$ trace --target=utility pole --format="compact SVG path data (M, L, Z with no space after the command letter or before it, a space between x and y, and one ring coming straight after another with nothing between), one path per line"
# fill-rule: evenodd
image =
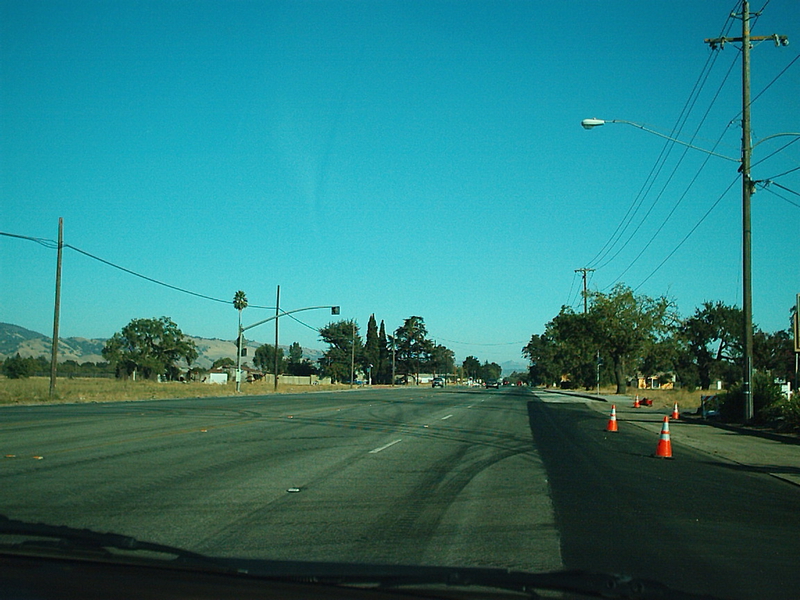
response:
M584 312L585 315L588 311L588 306L587 283L587 272L592 272L596 269L584 268L574 269L574 272L581 272L583 281L583 290Z
M274 351L275 357L274 366L275 364L274 375L274 391L277 392L278 384L278 375L280 358L278 351L279 336L280 296L280 284L277 288L276 304L275 323L275 346Z
M744 362L743 369L743 390L745 398L745 422L751 421L754 415L752 391L753 357L753 337L751 251L751 196L755 189L755 183L750 176L752 145L751 147L750 96L750 57L751 43L757 41L774 40L776 45L788 45L788 37L776 34L769 36L750 36L750 21L749 0L743 0L741 17L742 23L742 36L738 38L717 38L704 40L712 49L723 48L726 42L738 42L742 44L742 141L741 160L742 186L742 257L743 297L742 301L743 317Z
M350 386L350 388L353 388L354 372L354 358L355 344L356 328L355 319L352 322L352 330L351 351Z
M598 348L597 352L596 365L596 376L597 394L600 395L600 368L601 360L600 355L600 351Z
M62 255L63 247L63 218L59 218L56 279L55 292L54 319L52 342L49 395L51 398L55 395L57 375L58 341L59 337L60 304L61 290Z

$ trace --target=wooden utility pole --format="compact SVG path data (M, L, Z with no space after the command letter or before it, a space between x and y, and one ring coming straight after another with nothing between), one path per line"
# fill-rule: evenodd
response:
M277 391L278 385L278 375L280 359L278 352L279 335L280 297L280 284L277 288L276 304L275 323L275 346L274 350L275 354L274 385L274 391Z
M583 291L584 311L585 315L588 311L588 303L587 280L587 272L592 272L596 269L584 268L575 269L575 272L581 272L583 281Z
M52 341L49 396L52 398L55 394L57 377L58 343L59 335L60 303L61 289L62 256L63 248L63 218L59 218L56 279L55 292L54 320Z
M742 186L742 260L743 296L742 300L743 318L744 363L743 368L743 390L745 397L745 422L751 421L754 415L752 391L753 353L752 278L751 243L752 236L751 225L751 196L755 189L755 183L750 177L752 147L751 143L750 94L750 53L752 41L760 41L773 40L776 45L789 45L787 36L775 34L768 36L750 36L750 21L749 0L743 0L741 17L742 23L742 36L737 38L724 37L704 40L712 49L723 48L726 43L731 42L742 43L742 139L741 160Z

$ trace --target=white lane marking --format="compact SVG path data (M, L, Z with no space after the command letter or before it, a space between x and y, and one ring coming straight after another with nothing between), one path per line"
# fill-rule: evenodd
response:
M369 451L370 454L376 454L402 441L402 439L398 439L396 440L391 442L381 447Z
M441 419L442 420L446 420L454 416L452 415L454 414L450 414L446 416Z

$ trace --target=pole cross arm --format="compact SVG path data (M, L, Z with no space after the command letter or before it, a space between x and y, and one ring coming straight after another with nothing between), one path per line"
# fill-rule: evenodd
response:
M744 41L742 37L722 37L718 38L706 38L703 42L709 44L712 50L722 49L726 43L740 43ZM750 36L749 38L750 42L774 40L776 46L788 46L789 44L788 35L773 34L772 35L762 36Z

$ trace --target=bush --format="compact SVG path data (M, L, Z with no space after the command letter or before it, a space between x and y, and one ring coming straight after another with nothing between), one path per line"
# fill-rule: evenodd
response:
M31 376L35 373L38 366L36 359L30 358L21 358L18 353L13 357L7 357L3 363L3 373L10 379L18 379L27 378Z
M800 432L800 397L796 394L790 399L782 395L780 399L762 410L761 416L764 420L776 423L779 429Z
M754 371L752 383L754 421L764 422L774 419L773 407L777 406L785 399L778 385L774 383L768 375ZM722 419L726 421L739 422L744 421L744 410L745 400L741 382L732 385L728 392L720 396L721 404L720 411Z

